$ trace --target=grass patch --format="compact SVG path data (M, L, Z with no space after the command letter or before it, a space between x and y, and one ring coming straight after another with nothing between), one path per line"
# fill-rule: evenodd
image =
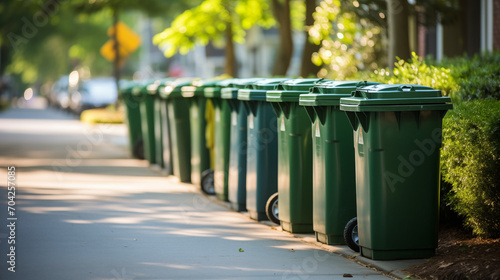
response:
M124 122L124 115L123 111L119 110L115 110L114 108L103 108L99 109L91 109L83 111L80 117L81 121L86 123L93 124L105 123L110 124L120 124Z

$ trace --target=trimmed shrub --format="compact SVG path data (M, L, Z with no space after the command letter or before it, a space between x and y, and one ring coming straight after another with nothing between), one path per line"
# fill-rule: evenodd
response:
M471 228L474 234L481 237L500 237L500 231L500 101L489 99L484 99L460 103L447 113L443 121L443 144L441 160L444 181L452 185L451 190L445 199L456 212L464 218L465 225Z
M485 53L481 56L476 55L472 58L453 59L449 62L445 61L444 64L450 64L453 68L453 74L458 84L457 93L463 101L467 101L477 99L491 98L500 100L500 53Z
M422 60L413 52L412 57L409 61L399 60L392 71L386 68L379 69L373 72L359 72L355 75L349 78L353 80L364 80L392 84L415 84L427 86L442 90L444 96L450 96L455 103L477 99L493 98L500 101L500 53L485 53L481 56L477 55L472 58L468 57L452 58L446 59L441 63L426 59Z

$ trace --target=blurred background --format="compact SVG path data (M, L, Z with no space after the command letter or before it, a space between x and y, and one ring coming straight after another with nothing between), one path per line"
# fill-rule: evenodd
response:
M464 58L500 49L500 0L438 0L434 1L414 0L359 0L351 1L329 0L150 0L146 1L92 0L3 0L0 4L0 99L2 108L14 104L21 106L34 97L43 97L48 105L79 114L85 109L106 106L117 101L116 86L123 80L187 76L205 78L226 74L234 77L269 76L305 77L315 76L336 79L378 79L400 74L404 62L414 60L413 64L423 61L442 67L447 58L459 57ZM441 86L431 81L431 86Z

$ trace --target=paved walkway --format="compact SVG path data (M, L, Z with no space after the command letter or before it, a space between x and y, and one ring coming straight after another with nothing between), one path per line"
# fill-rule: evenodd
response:
M109 280L140 279L342 279L349 274L355 279L389 279L376 271L363 266L354 261L325 250L303 239L251 220L246 215L231 211L219 203L207 198L191 185L178 183L175 178L162 176L148 168L146 162L129 158L124 125L86 126L65 113L53 110L25 109L11 109L0 114L0 224L6 224L0 227L0 279L74 280L81 279ZM16 182L15 215L9 216L7 210L7 166L15 166ZM10 236L15 236L15 272L8 271L11 245L7 244ZM5 226L12 222L9 217L16 217L14 232Z

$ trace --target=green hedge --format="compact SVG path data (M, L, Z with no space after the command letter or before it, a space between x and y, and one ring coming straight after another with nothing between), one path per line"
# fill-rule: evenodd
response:
M472 58L464 57L444 60L442 64L450 68L457 85L455 94L460 97L461 100L466 101L477 99L491 98L500 100L500 53L485 53L480 56L478 54Z
M443 121L443 145L441 157L443 180L451 185L451 190L444 199L448 202L452 209L464 218L466 225L472 229L474 234L483 237L500 237L500 101L488 99L464 102L455 106L454 110L449 111Z
M469 57L462 57L444 60L440 63L430 60L422 60L413 52L412 57L409 61L399 60L392 71L388 69L380 69L374 72L358 72L355 76L348 78L354 80L365 80L393 84L415 84L427 86L442 90L443 95L451 97L454 103L478 99L491 98L500 100L500 53L485 53L481 56Z

